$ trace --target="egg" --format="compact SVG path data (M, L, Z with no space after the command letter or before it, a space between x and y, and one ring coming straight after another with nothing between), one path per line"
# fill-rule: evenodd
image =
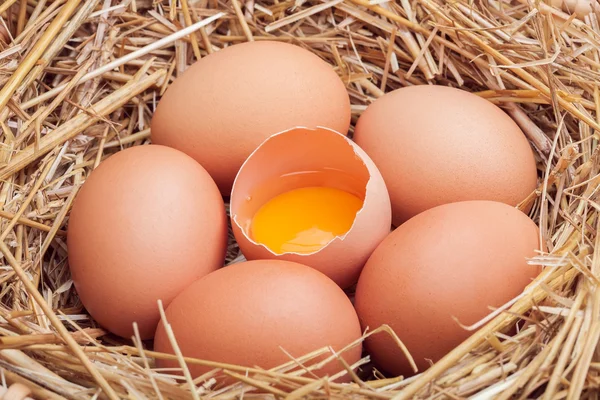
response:
M355 305L363 328L372 330L387 323L406 346L421 372L429 367L429 360L436 362L473 333L462 328L454 319L465 325L474 324L491 312L490 307L499 307L519 295L540 272L539 267L527 265L527 259L536 255L536 249L540 249L539 232L536 224L520 211L503 203L488 201L468 201L448 204L432 208L414 217L393 231L378 247L368 261L360 277L356 290ZM368 337L365 345L376 365L389 374L410 376L413 372L406 358L390 336L378 334Z
M251 367L270 369L291 361L291 357L299 357L328 346L338 353L347 346L349 348L339 354L349 365L359 361L362 349L360 343L361 331L359 321L351 302L342 290L322 273L301 264L277 260L258 260L231 265L214 272L198 280L176 297L165 311L166 321L171 327L178 345L184 356L205 360ZM154 344L155 351L174 354L162 322L157 329ZM312 372L319 376L331 376L345 369L340 362L335 359ZM211 367L188 363L192 377L197 377L211 370ZM177 360L167 360L157 357L158 368L178 368ZM306 368L330 356L329 353L306 363ZM357 341L355 347L348 346Z
M271 41L255 41L227 47L199 60L171 85L160 101L151 122L151 135L153 143L165 145L184 151L198 161L213 177L224 196L229 196L234 179L242 163L261 142L274 133L300 125L311 127L324 126L346 134L349 127L351 114L349 97L344 84L330 65L311 52L295 45Z
M390 199L381 174L364 151L342 134L326 128L297 127L271 136L260 145L245 161L235 180L230 202L233 231L242 252L247 259L276 259L298 262L312 267L322 272L344 289L355 283L365 262L376 247L390 232L391 222Z
M133 334L133 322L137 322L142 339L152 338L160 318L157 300L161 299L166 304L195 280L220 267L224 263L227 235L227 220L223 201L216 185L205 170L190 157L177 150L157 145L146 145L128 148L111 156L100 164L90 175L75 198L68 226L68 258L74 285L83 304L92 317L103 327L115 334L127 338Z
M551 5L560 9L569 14L576 14L580 19L584 19L585 16L591 13L600 11L600 4L598 4L598 0L551 0Z
M524 200L536 189L537 179L536 162L531 148L526 138L516 123L498 107L477 95L458 89L441 86L418 85L399 89L389 93L378 99L368 107L358 120L353 139L372 159L381 172L390 194L393 213L393 223L397 226L412 217L430 208L446 203L470 200L492 200L515 206Z

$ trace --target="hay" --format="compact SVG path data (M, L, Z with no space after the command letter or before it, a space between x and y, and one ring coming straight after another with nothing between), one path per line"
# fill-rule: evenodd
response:
M1 24L11 32L11 45L0 45L0 179L0 251L3 255L0 270L0 378L3 384L23 383L33 391L33 397L52 399L133 398L252 398L258 387L263 397L396 399L519 398L567 399L596 398L600 384L600 354L596 349L600 338L600 244L597 190L600 180L597 144L600 127L600 24L595 14L580 20L539 1L457 0L325 0L224 1L216 0L149 1L71 0L4 0L0 6ZM404 85L433 83L463 87L505 108L523 130L535 148L541 177L538 190L524 202L534 204L531 212L551 253L530 262L546 265L543 274L521 296L474 327L480 330L425 372L412 378L382 378L364 358L359 376L347 369L355 383L342 385L316 378L299 366L322 354L337 357L326 348L270 371L191 360L217 368L214 373L193 381L153 369L153 357L167 357L153 352L138 339L125 343L98 328L83 310L70 281L66 261L65 226L73 198L84 179L105 157L123 148L148 142L150 117L161 94L190 63L225 46L247 40L279 39L304 47L328 61L346 83L352 100L353 122L373 99ZM222 372L237 379L236 385L215 389L211 376ZM513 337L505 335L505 328L522 318L522 329ZM235 243L231 240L227 263L241 260Z

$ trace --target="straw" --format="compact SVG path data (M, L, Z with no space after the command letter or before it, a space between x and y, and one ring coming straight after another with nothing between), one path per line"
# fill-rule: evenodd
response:
M177 1L125 0L6 0L0 3L0 24L9 28L13 42L0 45L0 292L0 384L4 388L17 382L30 388L32 398L65 399L125 398L212 399L263 397L289 398L422 399L597 398L600 364L597 348L600 338L600 239L599 230L600 140L600 22L596 14L579 17L551 6L550 1L336 0L185 0ZM367 352L353 367L341 360L344 353L325 346L274 368L238 365L157 353L137 336L131 341L116 337L99 328L82 306L68 271L66 233L72 203L89 173L115 152L150 142L150 122L157 103L176 77L193 63L225 48L245 41L279 40L301 46L330 64L346 85L352 103L352 124L373 101L400 87L417 84L434 84L459 87L502 107L517 123L535 151L539 177L538 186L520 206L531 206L530 216L541 228L541 237L550 251L529 261L544 266L544 273L519 296L468 328L473 335L423 372L413 376L387 376L377 369ZM410 363L414 363L402 340L403 332L384 326L364 334L354 345L364 342L369 335L389 335ZM324 361L337 362L350 384L314 373ZM244 261L230 231L226 264ZM156 359L178 360L177 372L156 369ZM197 363L213 370L201 377L192 377L187 367ZM218 377L228 377L229 387L215 385ZM176 349L177 335L168 332Z

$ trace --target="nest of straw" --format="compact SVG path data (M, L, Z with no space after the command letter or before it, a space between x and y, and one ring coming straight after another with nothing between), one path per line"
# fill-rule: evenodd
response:
M581 18L566 14L540 0L398 0L178 0L4 0L0 5L0 24L10 32L9 44L0 44L0 377L2 386L21 382L33 391L32 397L48 399L136 398L229 398L248 397L404 399L597 398L600 384L600 353L597 348L600 335L600 269L598 133L600 129L600 29L595 14ZM213 363L216 373L232 375L237 383L217 389L210 375L194 381L153 369L156 356L149 344L134 338L126 342L104 332L84 311L73 288L66 260L65 230L72 202L85 177L106 157L124 148L148 143L153 110L162 93L195 60L224 47L247 40L284 40L304 47L330 63L347 85L352 102L353 122L370 103L387 92L406 85L435 83L467 89L503 107L519 124L536 151L541 183L527 201L535 203L530 215L538 223L550 253L531 261L545 266L543 274L523 294L479 324L471 337L426 371L412 378L379 376L365 356L351 384L341 385L287 365L270 371ZM238 249L232 239L227 263L239 261ZM525 320L517 334L508 337L506 328ZM296 360L307 364L323 350Z

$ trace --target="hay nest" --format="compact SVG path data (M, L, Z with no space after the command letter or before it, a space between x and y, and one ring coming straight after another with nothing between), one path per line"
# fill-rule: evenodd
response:
M129 398L249 398L260 388L261 397L406 399L415 398L531 398L558 399L597 398L600 384L600 353L597 348L600 335L600 261L598 136L600 129L600 31L597 16L572 16L538 0L398 0L246 0L133 0L2 0L0 25L10 32L9 44L0 44L0 253L0 378L4 386L20 382L31 389L35 398L56 399ZM541 184L528 200L535 204L530 214L538 224L551 254L531 261L545 266L543 274L524 294L480 323L475 334L422 374L409 378L383 378L370 368L367 357L361 361L361 372L350 385L341 385L284 367L267 371L215 364L218 371L236 377L237 384L216 389L210 376L194 381L152 369L156 355L141 340L121 341L96 326L83 309L72 286L66 261L65 229L73 199L88 174L107 156L124 148L147 143L153 108L170 83L197 59L233 43L266 39L287 41L306 48L330 63L346 83L352 101L353 123L367 105L386 92L407 85L434 83L464 88L499 104L517 121L536 150ZM527 321L516 335L507 337L506 328L519 320ZM228 263L239 260L237 246L231 241ZM299 360L308 363L313 354Z

